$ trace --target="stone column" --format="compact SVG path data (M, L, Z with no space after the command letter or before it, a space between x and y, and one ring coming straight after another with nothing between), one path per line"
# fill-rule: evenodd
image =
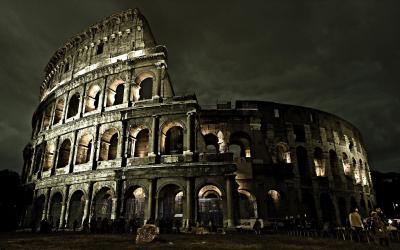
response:
M158 122L159 118L157 115L153 115L152 119L152 126L151 139L150 143L149 148L151 151L148 155L154 157L158 154Z
M187 113L187 121L186 138L185 143L186 145L184 154L193 154L194 149L193 148L194 144L193 142L194 134L193 136L194 130L194 124L193 119L195 112L193 111Z
M155 211L154 196L156 181L156 179L151 179L149 180L148 195L148 214L146 220L147 221L155 219Z
M47 213L49 209L50 203L50 193L51 189L49 186L47 189L45 200L45 202L42 215L42 220L47 219Z
M75 164L74 165L75 161L73 160L75 160L77 148L79 146L77 142L77 131L74 132L74 137L73 146L70 148L72 148L72 152L70 152L69 167L69 173L71 173L73 172L73 168Z
M165 64L161 62L156 62L155 65L157 69L157 74L156 79L157 77L155 84L153 84L153 87L155 87L153 91L153 95L152 99L155 99L160 98L161 92L162 78L164 74L165 68L166 68Z
M60 124L64 124L66 119L67 113L67 111L69 107L68 102L69 104L69 92L68 92L65 97L64 106L63 114L61 119L60 120Z
M227 223L227 227L230 228L234 227L233 208L233 198L232 183L231 176L227 176L226 179L226 195L227 217L226 221Z
M183 226L188 229L191 225L192 222L193 224L193 182L191 178L187 178L186 181L186 217Z
M89 187L87 195L87 207L85 202L85 209L84 213L88 218L89 219L88 221L90 222L92 216L93 216L91 212L92 212L91 209L93 201L92 200L93 192L93 188L94 182L90 182L89 185ZM86 219L85 215L84 216Z
M64 223L66 220L66 214L68 217L68 213L67 213L69 206L68 202L69 188L70 187L68 184L66 187L65 185L63 197L61 210L60 221L58 227L61 229L65 226Z

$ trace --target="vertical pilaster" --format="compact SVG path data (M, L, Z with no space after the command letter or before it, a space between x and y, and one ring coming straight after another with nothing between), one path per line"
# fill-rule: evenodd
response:
M158 128L159 116L155 115L153 115L152 120L152 124L151 139L149 147L151 151L149 154L149 156L153 156L154 158L157 154L158 156Z
M227 223L227 227L230 228L234 227L233 208L233 196L232 183L231 176L227 176L225 180L226 180L226 197L227 213L227 217L226 221Z
M186 228L190 228L193 222L193 181L191 178L187 178L186 181L186 217L184 223L184 227Z
M66 216L67 214L68 216L67 209L68 208L69 208L68 200L69 190L70 185L66 185L64 189L64 191L62 203L60 219L59 225L56 225L61 229L65 226Z
M151 221L155 219L156 219L155 214L155 206L154 199L155 193L156 179L150 179L149 182L148 193L149 191L148 198L148 211L146 221Z

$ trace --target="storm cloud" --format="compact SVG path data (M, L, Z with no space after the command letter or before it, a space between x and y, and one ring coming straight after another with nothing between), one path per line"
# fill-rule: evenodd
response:
M181 94L196 93L200 103L206 105L221 101L244 99L264 100L312 107L336 114L351 122L358 127L363 135L372 168L381 171L400 171L400 99L399 95L400 31L399 1L366 0L352 1L200 1L193 3L186 1L39 1L4 1L0 2L0 101L0 169L7 168L20 171L22 164L22 150L29 140L31 132L31 117L38 102L39 88L44 75L43 69L54 52L68 39L92 24L118 11L138 7L148 20L158 43L168 46L169 56L168 68L176 93Z

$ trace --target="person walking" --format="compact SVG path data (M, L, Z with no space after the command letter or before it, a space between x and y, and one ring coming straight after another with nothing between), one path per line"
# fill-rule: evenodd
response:
M389 246L389 236L387 231L386 226L384 222L377 212L372 212L373 227L374 233L376 238L379 239L379 243L381 246L385 246L383 245Z
M253 226L253 230L255 231L256 235L260 235L261 231L261 223L258 218L257 218Z
M361 217L359 213L358 212L358 208L355 208L353 212L349 214L349 220L350 226L353 231L353 239L354 237L356 241L359 242L361 241L361 234L363 230L363 225Z

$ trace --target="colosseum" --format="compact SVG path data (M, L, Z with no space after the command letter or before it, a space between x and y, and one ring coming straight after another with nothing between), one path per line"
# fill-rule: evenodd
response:
M24 162L22 178L30 200L22 223L23 227L37 228L42 220L47 220L56 228L71 229L75 223L79 227L93 220L133 220L140 225L149 222L178 222L182 230L198 225L212 225L218 228L232 229L249 224L257 218L264 224L290 216L305 216L319 224L326 222L342 226L350 209L357 206L364 215L376 204L366 152L360 132L352 124L337 116L311 108L261 101L241 101L221 103L201 108L195 95L176 96L168 73L167 48L156 43L147 21L138 9L131 9L111 16L91 26L72 38L55 52L45 69L45 75L40 90L40 102L32 118L33 133L30 142L24 150Z

